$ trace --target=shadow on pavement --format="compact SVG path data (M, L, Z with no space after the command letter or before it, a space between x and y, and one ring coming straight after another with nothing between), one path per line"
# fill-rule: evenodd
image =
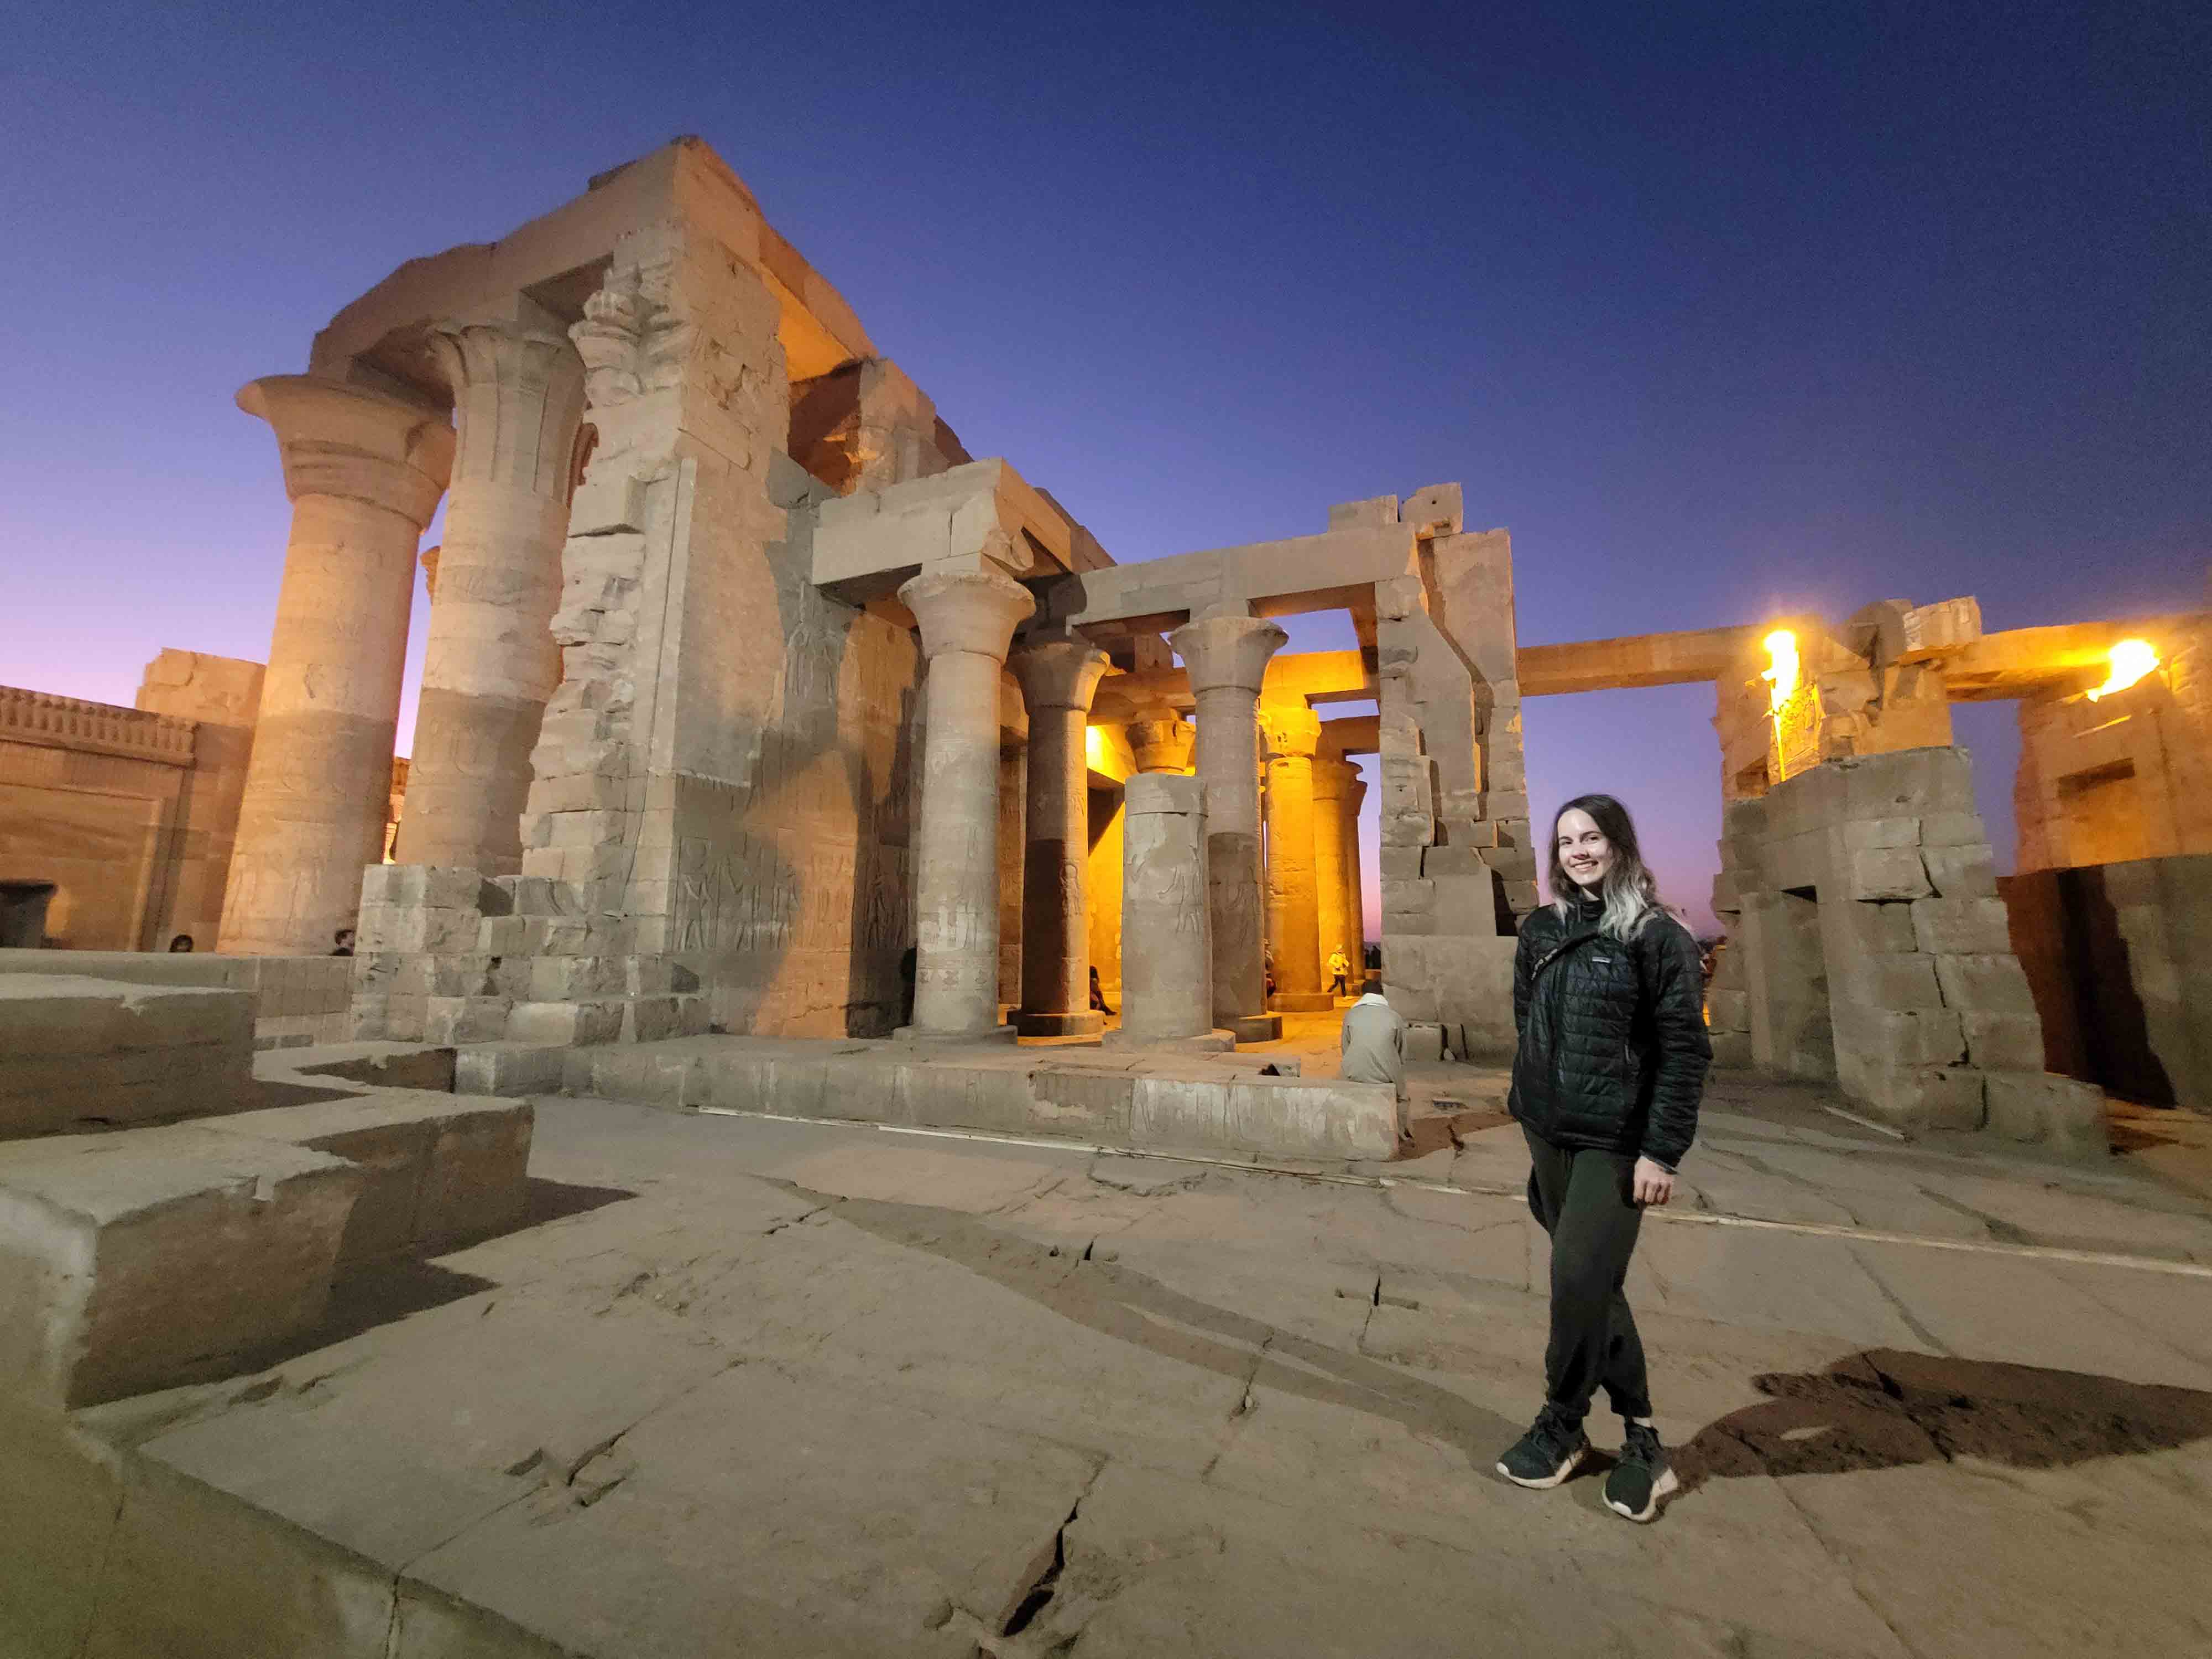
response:
M1849 1355L1817 1373L1768 1373L1753 1380L1770 1402L1737 1411L1708 1425L1674 1455L1687 1490L1712 1479L1846 1473L1972 1458L2020 1468L2055 1468L2096 1458L2169 1449L2212 1435L2212 1393L2176 1387L2139 1384L2091 1374L1879 1349Z
M1142 1273L993 1229L966 1212L817 1193L781 1181L774 1183L831 1208L836 1218L889 1243L927 1252L990 1280L1079 1325L1166 1358L1246 1382L1248 1393L1231 1415L1249 1410L1255 1385L1398 1423L1416 1436L1450 1444L1489 1479L1499 1454L1525 1427L1393 1367L1187 1296Z
M637 1195L630 1189L560 1182L533 1176L527 1177L523 1213L515 1226L518 1231L589 1212Z

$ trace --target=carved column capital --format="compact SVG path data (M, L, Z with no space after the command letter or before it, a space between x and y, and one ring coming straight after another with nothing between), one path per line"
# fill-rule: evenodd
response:
M925 656L932 659L946 653L963 652L1004 662L1015 628L1035 611L1035 599L1024 586L995 570L956 569L934 572L927 570L901 586L897 597L917 618Z
M1219 615L1194 619L1169 635L1169 643L1184 660L1194 695L1234 687L1258 696L1267 660L1289 640L1285 632L1273 622L1247 616Z
M517 488L542 497L567 496L584 398L585 368L577 350L562 333L528 323L501 319L462 319L440 323L431 329L430 346L450 382L461 429L454 485L479 481Z
M1145 709L1125 729L1140 774L1182 774L1189 771L1196 738L1196 729L1171 708L1161 704Z
M1026 706L1032 718L1045 708L1063 708L1087 714L1110 659L1105 653L1081 639L1050 639L1025 643L1007 659L1021 684Z
M1267 743L1269 760L1312 760L1321 737L1322 721L1310 708L1298 705L1263 705L1260 710L1261 725Z
M251 381L235 395L239 409L270 423L278 441L287 495L295 503L307 495L324 495L356 501L396 514L421 530L430 521L451 475L457 434L442 416L384 393L318 376L279 374Z

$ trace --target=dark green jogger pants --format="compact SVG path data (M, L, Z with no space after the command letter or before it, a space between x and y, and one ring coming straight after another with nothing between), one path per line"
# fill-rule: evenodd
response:
M1528 1198L1535 1218L1549 1234L1552 1243L1550 1334L1546 1358L1547 1399L1572 1423L1580 1423L1601 1383L1615 1411L1624 1418L1648 1418L1651 1412L1644 1356L1632 1311L1622 1291L1626 1273L1640 1230L1641 1209L1632 1200L1633 1155L1552 1145L1522 1126L1533 1161Z

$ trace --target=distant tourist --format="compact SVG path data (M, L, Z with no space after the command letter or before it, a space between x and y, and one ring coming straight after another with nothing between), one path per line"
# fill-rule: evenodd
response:
M1340 945L1333 950L1328 960L1328 969L1332 978L1330 990L1332 996L1342 996L1347 994L1347 981L1350 963Z
M1406 1023L1385 999L1380 979L1365 980L1361 995L1345 1013L1340 1031L1340 1075L1345 1080L1390 1085L1401 1103L1405 1100L1404 1060Z
M1519 1041L1508 1106L1522 1125L1533 1161L1528 1202L1552 1241L1550 1335L1546 1357L1546 1402L1527 1434L1503 1455L1498 1471L1521 1486L1545 1489L1562 1484L1589 1453L1582 1422L1601 1384L1625 1425L1625 1447L1605 1486L1607 1507L1638 1522L1655 1519L1661 1498L1679 1486L1655 1429L1641 1340L1622 1288L1645 1207L1670 1200L1677 1167L1692 1146L1711 1052L1704 1023L1698 949L1689 933L1663 911L1626 810L1612 797L1592 794L1570 800L1555 818L1548 874L1553 900L1522 923L1514 967L1514 1009Z
M167 946L167 953L191 953L194 949L194 941L190 934L179 933L172 938Z
M349 957L355 955L355 930L348 927L337 930L334 938L334 948L329 954L333 957Z
M1105 1004L1098 969L1095 964L1089 968L1089 1009L1111 1015L1117 1012Z

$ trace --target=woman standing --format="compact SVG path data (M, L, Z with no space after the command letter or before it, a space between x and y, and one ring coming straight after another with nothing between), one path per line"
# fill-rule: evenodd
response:
M1625 1447L1606 1484L1606 1504L1631 1520L1649 1522L1677 1484L1653 1425L1644 1353L1622 1287L1644 1206L1669 1201L1676 1168L1693 1141L1702 1085L1709 1065L1698 949L1688 932L1662 909L1626 810L1610 796L1592 794L1570 800L1555 818L1548 878L1554 900L1523 922L1516 957L1514 994L1518 1042L1510 1103L1531 1152L1530 1207L1552 1240L1550 1336L1546 1356L1547 1401L1528 1433L1502 1455L1498 1472L1522 1486L1547 1489L1564 1482L1590 1450L1582 1422L1600 1385L1625 1423Z

